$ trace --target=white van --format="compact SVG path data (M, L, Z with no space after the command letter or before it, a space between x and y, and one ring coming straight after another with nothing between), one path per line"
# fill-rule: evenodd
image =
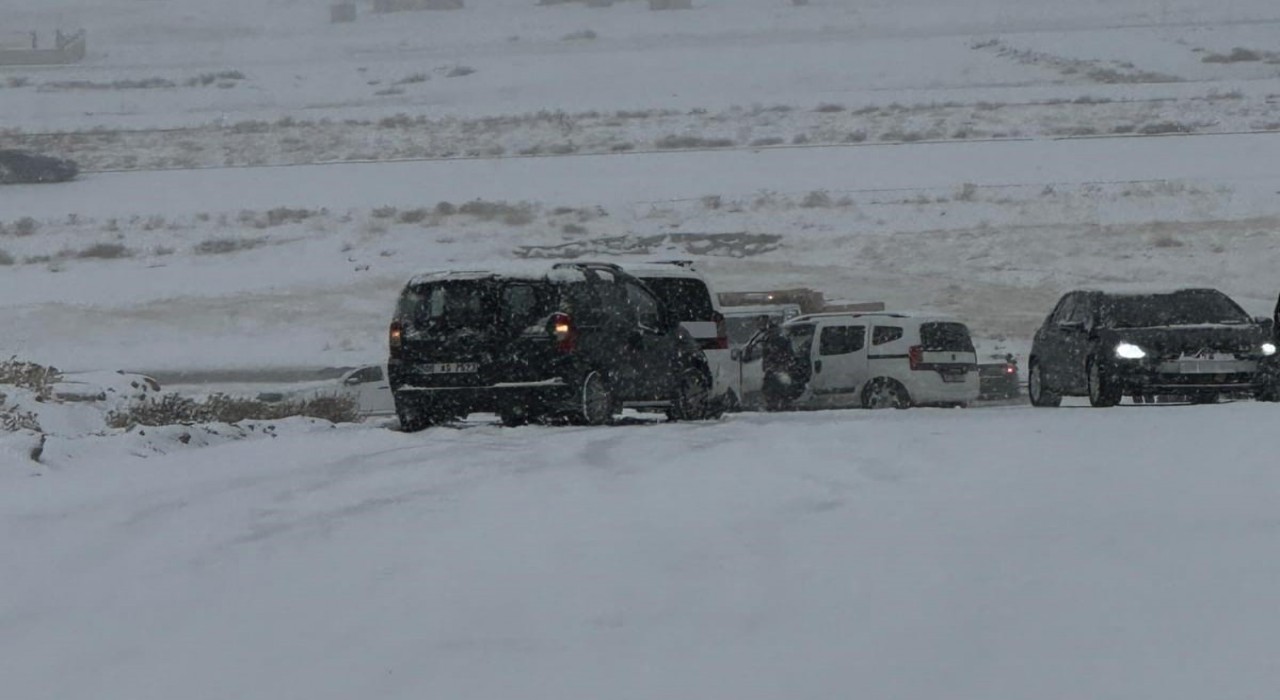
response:
M806 409L859 407L872 408L905 408L911 406L965 406L978 399L979 383L976 353L967 327L954 318L895 312L810 314L792 319L783 326L783 332L791 341L793 353L808 360L807 385L793 406ZM763 371L759 348L760 337L753 338L742 351L734 351L744 406L750 408L763 406Z
M697 341L705 356L712 376L712 395L725 409L737 405L736 384L733 380L736 368L730 356L728 334L725 317L721 310L717 295L706 278L690 260L633 263L625 266L626 271L646 284L668 309L678 317L683 328Z

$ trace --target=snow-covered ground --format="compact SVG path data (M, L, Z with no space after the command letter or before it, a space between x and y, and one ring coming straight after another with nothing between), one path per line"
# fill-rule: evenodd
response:
M62 459L51 444L48 466L0 469L0 672L8 696L30 699L413 698L1050 698L1240 700L1267 697L1280 681L1273 654L1280 641L1276 547L1280 480L1273 461L1277 406L1250 403L1208 407L868 412L741 416L715 424L641 424L589 429L463 427L407 435L373 426L278 436L142 459L103 449L92 459Z
M81 66L0 69L0 147L38 147L81 158L90 173L70 185L0 188L0 360L14 354L69 370L132 368L184 377L287 377L382 360L385 324L399 285L420 270L573 258L694 257L723 291L810 285L835 298L954 313L968 321L986 350L1025 352L1032 329L1066 289L1218 286L1261 315L1280 293L1280 8L1264 0L810 0L695 0L693 11L649 12L644 1L538 6L531 0L470 0L461 12L362 13L354 25L328 25L328 4L298 0L46 0L5 5L0 41L85 27L91 54ZM626 419L606 428L501 428L483 419L407 436L382 419L344 427L311 420L108 429L103 406L36 401L32 392L0 386L14 429L0 437L0 696L20 698L646 698L1270 698L1280 686L1277 541L1276 404L1037 410L1028 407L743 415L696 425ZM252 390L222 382L185 391Z

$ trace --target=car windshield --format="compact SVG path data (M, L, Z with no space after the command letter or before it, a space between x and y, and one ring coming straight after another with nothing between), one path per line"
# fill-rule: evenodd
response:
M464 280L426 283L409 289L402 295L397 314L415 329L430 332L440 332L465 328L479 330L490 329L519 330L539 321L551 312L551 301L545 291L535 284L494 280Z
M691 278L647 277L641 277L642 281L653 291L667 309L683 322L704 321L712 321L714 310L710 293L702 280Z
M1104 326L1114 328L1132 328L1218 324L1244 324L1250 321L1249 315L1226 295L1211 291L1186 291L1167 294L1128 295L1105 297L1101 304L1101 315Z

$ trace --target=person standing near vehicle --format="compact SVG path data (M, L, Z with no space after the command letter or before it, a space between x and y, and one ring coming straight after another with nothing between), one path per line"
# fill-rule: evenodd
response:
M787 409L798 395L804 381L797 372L797 361L790 341L783 335L780 325L773 319L767 316L761 316L759 321L761 338L759 342L761 350L763 375L763 388L766 410L775 411Z

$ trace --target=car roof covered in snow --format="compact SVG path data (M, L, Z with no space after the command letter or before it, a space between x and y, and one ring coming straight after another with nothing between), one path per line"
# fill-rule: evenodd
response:
M890 319L905 319L920 322L933 322L964 323L956 317L933 313L909 311L887 311L855 312L823 312L803 315L786 321L787 325L826 318Z

